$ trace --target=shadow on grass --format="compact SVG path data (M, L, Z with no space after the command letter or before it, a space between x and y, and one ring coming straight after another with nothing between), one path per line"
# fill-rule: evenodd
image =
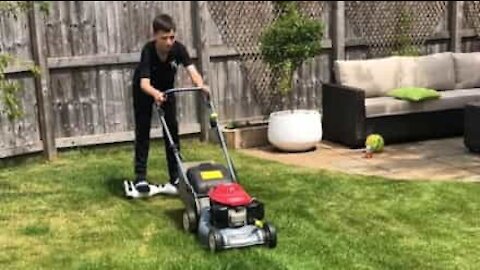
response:
M17 185L15 185L11 183L9 183L5 181L0 181L0 191L4 192L8 190L8 191L12 190L16 190L18 189Z
M124 192L124 186L123 182L124 180L125 182L126 178L119 178L115 177L113 178L108 178L105 182L106 187L110 194L116 197L124 199L126 198Z
M183 212L184 211L182 207L181 209L171 209L165 210L165 214L173 221L177 230L183 230L182 218Z

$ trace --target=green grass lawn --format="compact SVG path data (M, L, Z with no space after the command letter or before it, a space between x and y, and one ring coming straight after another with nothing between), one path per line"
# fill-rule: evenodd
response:
M202 248L194 235L184 233L181 228L182 204L178 198L157 197L147 200L128 200L122 197L122 180L132 177L132 145L117 146L62 152L58 161L49 164L38 161L4 165L0 170L0 269L480 269L480 185L472 183L446 183L389 181L385 179L345 175L290 167L234 153L233 157L238 169L240 179L247 190L266 204L266 216L278 229L278 245L276 249L260 247L226 251L214 254ZM191 139L183 142L182 153L188 161L211 159L222 161L220 149ZM152 146L149 175L152 181L160 182L166 179L163 145L156 141Z

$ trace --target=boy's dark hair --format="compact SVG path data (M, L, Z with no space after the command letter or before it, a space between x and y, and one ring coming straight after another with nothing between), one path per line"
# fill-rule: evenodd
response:
M156 16L154 20L153 21L153 32L156 33L159 31L161 31L168 32L172 30L175 31L175 24L170 16L166 14L161 14L157 16Z

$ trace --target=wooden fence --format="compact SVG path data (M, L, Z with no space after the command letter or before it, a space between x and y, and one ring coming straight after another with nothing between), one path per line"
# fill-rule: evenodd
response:
M236 51L224 44L207 10L205 1L53 1L48 16L41 15L37 10L27 15L20 15L16 21L12 18L0 18L0 51L10 53L28 62L40 65L43 71L42 76L36 79L22 66L10 66L7 71L8 77L21 81L24 91L20 94L26 117L11 123L4 114L0 114L0 158L40 151L44 151L49 158L54 158L57 148L85 145L127 141L132 141L134 128L131 88L132 71L139 60L139 53L143 45L150 38L152 18L159 13L167 13L173 16L177 25L178 38L187 46L196 63L207 77L213 91L214 100L223 122L244 119L262 119L261 111L243 77ZM324 43L324 52L310 64L303 66L299 73L302 82L293 93L301 107L321 110L321 81L330 81L332 62L336 59L366 59L366 47L363 41L354 35L344 11L344 1L329 1L324 11L324 18L327 28ZM462 1L450 1L448 9L433 35L426 44L429 53L445 51L479 51L480 43L474 31L464 26L461 9ZM179 110L180 132L184 134L199 133L202 127L198 112L196 96L186 95L179 98ZM177 86L189 86L190 82L183 69L177 79ZM158 119L154 117L152 137L162 137Z

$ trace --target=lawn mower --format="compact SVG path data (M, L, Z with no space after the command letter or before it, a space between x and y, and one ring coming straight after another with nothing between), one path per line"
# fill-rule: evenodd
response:
M264 206L262 202L250 196L238 182L234 166L228 152L222 132L217 121L218 117L209 95L202 94L210 111L210 127L214 130L221 147L227 166L209 161L184 164L177 147L173 141L164 118L164 113L160 106L156 107L159 114L162 127L165 131L169 145L173 150L177 163L180 177L178 187L178 193L185 206L182 218L183 228L186 232L197 234L202 245L209 248L213 252L221 250L259 245L264 245L271 248L276 247L277 240L275 227L269 223L264 221ZM182 92L201 91L201 88L177 88L165 91L166 96ZM150 193L161 193L162 186L154 186ZM150 194L144 196L152 196Z

